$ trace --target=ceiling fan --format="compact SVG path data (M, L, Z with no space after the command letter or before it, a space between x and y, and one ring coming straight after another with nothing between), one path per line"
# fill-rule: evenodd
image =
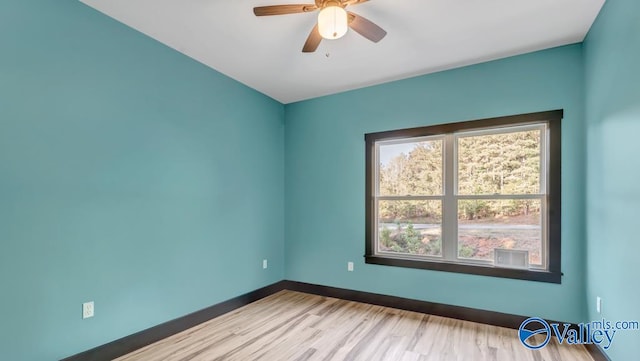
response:
M349 27L364 37L376 43L386 36L387 32L366 18L345 10L347 6L360 4L370 0L315 0L315 4L299 4L277 5L254 7L253 11L256 16L265 16L289 14L311 12L319 10L318 21L311 31L303 47L302 51L306 53L315 51L323 38L332 40L337 39L346 34Z

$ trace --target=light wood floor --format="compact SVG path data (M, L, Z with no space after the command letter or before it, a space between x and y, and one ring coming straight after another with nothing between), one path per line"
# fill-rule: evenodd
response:
M289 291L282 291L268 297L119 358L118 361L150 360L237 360L241 361L264 360L284 361L289 360L341 360L442 361L583 361L593 361L583 346L561 345L551 341L543 350L531 351L521 345L515 330L365 304Z

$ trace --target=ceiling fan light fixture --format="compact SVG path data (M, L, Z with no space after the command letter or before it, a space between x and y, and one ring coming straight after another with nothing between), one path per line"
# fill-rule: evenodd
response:
M332 40L340 38L345 35L348 29L348 19L346 10L340 6L338 2L330 2L319 12L318 19L318 31L324 39Z

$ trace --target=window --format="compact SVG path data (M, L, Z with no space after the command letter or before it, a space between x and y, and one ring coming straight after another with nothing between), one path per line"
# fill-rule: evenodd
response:
M560 145L562 110L366 134L366 263L456 272L557 283L561 282L560 259L560 219L561 149Z

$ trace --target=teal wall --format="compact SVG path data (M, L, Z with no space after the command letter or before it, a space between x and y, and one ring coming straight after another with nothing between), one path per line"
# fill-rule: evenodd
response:
M55 360L107 342L281 280L284 276L284 207L284 106L73 0L0 0L0 360ZM96 317L82 321L81 302L96 301ZM270 259L268 270L262 270L262 258Z
M635 0L609 0L584 43L519 56L291 104L285 106L218 73L73 0L0 0L0 358L14 361L59 359L283 279L288 279L477 308L577 322L604 317L611 320L640 319L637 303L640 293L633 226L640 204L638 181L640 113L640 3ZM364 133L449 122L548 110L563 108L563 281L561 285L364 264ZM640 354L637 334L619 332L609 354L615 360L629 360ZM96 301L96 317L83 321L80 317L82 301ZM603 297L603 315L595 314L595 296ZM346 272L346 261L355 261L355 272ZM261 270L261 259L269 258L269 269Z
M636 0L608 0L584 42L585 60L586 100L588 138L587 143L587 184L586 201L587 205L588 285L587 289L588 313L590 319L606 318L610 320L640 320L640 270L637 251L640 240L637 221L640 214L640 116L640 2ZM636 360L640 354L640 331L619 331L608 353L613 360ZM602 314L596 314L595 300L597 296L602 297Z
M552 319L581 322L586 312L584 298L584 149L585 145L582 52L581 45L573 45L390 83L287 105L285 109L286 128L285 135L286 178L285 225L286 243L285 254L287 279L523 315L535 315ZM562 164L563 168L562 209L562 270L565 274L561 285L432 271L364 264L364 134L370 132L556 109L566 110L562 128ZM346 272L346 261L355 261L355 272Z

